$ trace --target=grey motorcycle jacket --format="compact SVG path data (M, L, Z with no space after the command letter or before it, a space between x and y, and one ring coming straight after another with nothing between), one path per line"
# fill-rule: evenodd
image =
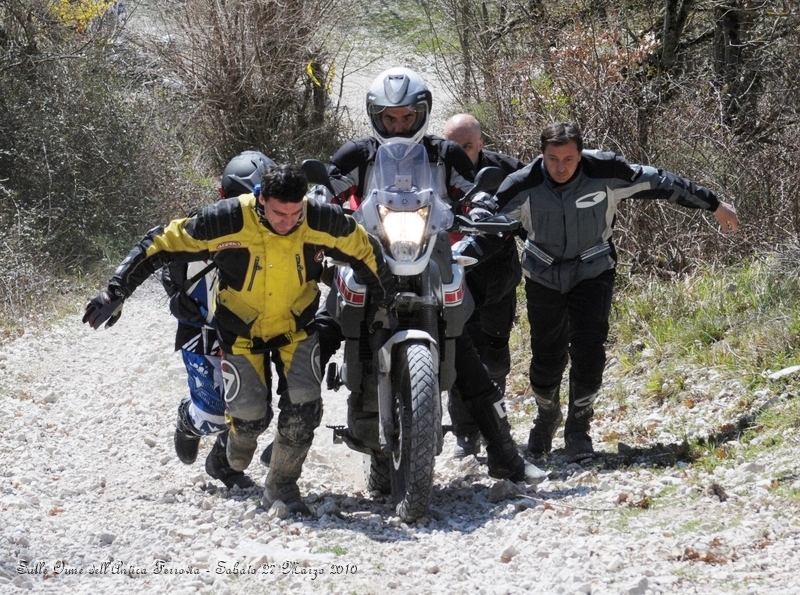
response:
M558 184L547 174L542 155L521 170L507 177L496 193L500 212L520 221L527 233L522 263L524 276L547 287L566 293L581 281L595 277L616 265L616 255L611 236L618 205L624 199L664 199L682 206L713 211L719 206L719 200L713 192L665 170L643 165L631 164L615 153L584 150L576 174L566 183Z

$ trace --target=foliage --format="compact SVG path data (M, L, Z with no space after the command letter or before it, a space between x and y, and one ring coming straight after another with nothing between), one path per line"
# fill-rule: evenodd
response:
M0 151L0 224L4 230L5 257L0 263L0 314L15 314L24 303L27 312L46 309L53 293L74 283L64 282L64 274L81 275L103 258L118 260L125 249L149 227L186 210L185 201L199 199L198 193L184 191L182 152L167 135L172 106L156 88L149 90L146 83L152 75L133 46L122 38L122 29L115 13L91 20L92 10L79 13L86 28L63 16L55 14L50 3L38 0L0 0Z
M779 369L800 362L800 278L795 271L786 270L785 258L772 254L723 269L712 266L702 267L693 274L681 276L671 283L665 283L647 275L620 276L620 285L612 314L612 340L619 348L640 341L661 356L691 361L697 365L735 370L758 377L765 368ZM797 248L783 247L783 254L797 254Z
M53 9L59 22L81 33L85 33L92 23L92 22L100 18L108 12L114 4L113 0L58 0L53 4Z
M799 412L800 376L795 373L776 379L767 379L774 372L800 365L800 275L797 268L800 246L792 243L726 268L708 264L666 281L657 274L633 273L627 269L619 270L610 324L611 331L607 348L608 367L604 379L599 416L615 420L603 440L613 442L624 436L627 443L653 444L653 431L663 427L630 423L630 413L644 407L655 411L690 412L715 401L721 388L734 396L720 414L724 421L708 419L717 428L715 436L693 437L685 455L711 469L736 457L725 443L739 439L746 454L795 438ZM530 352L524 293L519 291L518 323L512 331L512 371L508 378L506 396L520 413L520 425L528 429L535 407L532 399L524 399L521 408L519 396L529 394L528 371ZM562 395L569 389L562 385ZM679 426L673 429L680 436Z
M585 129L587 146L616 151L632 161L663 167L711 188L735 206L744 224L742 241L718 242L715 222L681 208L634 201L620 209L617 238L622 256L646 267L686 271L702 257L729 258L797 237L800 232L800 207L796 198L800 181L787 173L798 170L798 106L800 58L795 50L800 39L800 16L778 0L768 0L755 4L737 0L707 3L669 1L650 5L626 0L602 3L585 0L440 0L426 4L431 14L450 17L437 20L438 51L463 107L480 117L491 146L528 160L539 152L539 131L550 121L575 120Z
M221 3L207 0L190 0L175 10L176 34L168 44L156 47L182 91L195 107L191 115L198 145L206 147L219 167L223 167L231 155L243 150L257 148L279 162L314 156L326 159L342 142L338 135L338 112L330 107L329 96L334 73L330 58L322 43L326 32L319 24L332 21L335 2L327 0L291 0L287 2L230 0Z

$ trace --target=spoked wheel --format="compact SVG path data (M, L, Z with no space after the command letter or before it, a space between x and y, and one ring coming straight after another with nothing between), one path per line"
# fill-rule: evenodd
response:
M440 396L431 351L426 343L402 343L397 346L397 356L392 367L392 381L395 421L397 433L396 447L391 459L391 489L398 516L405 522L414 522L426 513L431 496L437 447L437 429L441 427L441 410L436 401Z
M382 494L391 494L391 458L385 455L380 455L373 453L369 455L363 454L364 467L364 471L366 487L369 492L377 491Z

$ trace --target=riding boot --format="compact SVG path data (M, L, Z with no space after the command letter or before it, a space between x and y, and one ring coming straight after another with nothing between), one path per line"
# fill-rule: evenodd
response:
M196 460L200 443L201 435L194 427L189 417L188 408L191 403L191 399L187 397L183 399L179 405L175 432L174 433L174 445L176 453L180 461L185 464L193 464Z
M559 385L547 390L533 389L534 396L537 404L537 416L534 421L534 425L529 434L528 450L531 454L540 455L551 451L553 438L563 419L562 413L560 408Z
M310 511L301 499L300 492L297 482L302 472L302 466L312 443L311 439L301 442L296 442L288 439L278 432L272 444L272 453L269 470L265 483L263 502L267 508L279 500L285 504L290 513L295 514L309 515Z
M515 482L524 481L531 483L539 482L546 477L546 473L523 459L520 455L511 433L502 395L499 391L485 398L477 398L465 402L487 443L489 476L498 479L509 479Z
M510 374L511 364L509 345L507 341L504 344L496 345L492 342L483 349L481 354L481 359L491 380L495 383L503 394L505 393L507 375Z
M453 432L456 438L456 445L453 451L453 458L457 459L461 459L471 455L476 456L480 453L481 441L480 433L476 424L472 416L464 403L460 393L456 387L453 385L448 393L448 408L453 429Z
M271 419L271 410L265 418L254 420L247 420L229 417L227 419L229 430L226 448L226 455L231 468L237 471L243 471L249 466L258 444L258 438L267 428Z
M593 415L593 403L598 394L597 390L578 385L575 381L570 381L569 403L567 419L565 424L564 437L567 454L575 460L590 457L594 454L591 437L589 435L590 422Z
M205 467L206 471L212 478L220 480L226 487L230 489L237 485L240 489L247 489L255 485L251 478L242 471L233 470L228 462L226 453L227 439L230 432L226 430L218 434L215 442L205 461Z

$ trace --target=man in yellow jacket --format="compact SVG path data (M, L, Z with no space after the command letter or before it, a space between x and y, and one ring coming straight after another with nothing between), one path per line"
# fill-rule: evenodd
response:
M94 328L113 325L119 318L124 300L152 273L168 263L212 260L219 270L214 316L223 353L222 370L225 385L226 419L230 429L226 455L232 469L243 470L248 466L256 449L258 436L266 430L272 417L269 387L266 382L270 351L279 352L277 367L280 394L278 426L264 497L267 506L281 499L292 513L309 513L301 499L297 481L322 414L319 345L313 322L320 296L318 285L325 256L348 262L379 303L393 299L394 280L382 257L380 247L354 220L335 206L306 200L307 181L298 166L282 165L266 169L258 193L220 201L194 215L150 230L115 271L107 288L87 304L83 320Z

